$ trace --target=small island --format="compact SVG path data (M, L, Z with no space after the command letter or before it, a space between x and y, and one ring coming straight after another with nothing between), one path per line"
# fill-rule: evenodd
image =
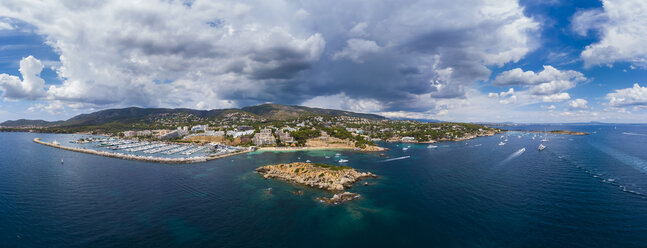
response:
M377 176L369 172L360 172L350 167L315 163L293 162L295 163L270 165L259 167L255 171L261 174L266 178L275 178L290 182L331 191L341 191L352 186L353 183L366 178L375 178Z
M575 135L589 135L589 133L585 132L581 132L565 130L559 130L543 131L539 131L533 130L535 131L529 131L527 132L543 133L556 134Z

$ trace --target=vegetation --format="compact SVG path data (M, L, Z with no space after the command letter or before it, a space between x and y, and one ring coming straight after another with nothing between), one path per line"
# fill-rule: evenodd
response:
M326 164L318 163L311 163L313 166L328 169L333 170L337 170L352 169L352 167L346 166L342 166Z
M314 138L320 136L320 131L311 129L309 128L302 128L298 130L290 133L290 134L294 139L297 144L297 145L302 146L306 144L307 139Z

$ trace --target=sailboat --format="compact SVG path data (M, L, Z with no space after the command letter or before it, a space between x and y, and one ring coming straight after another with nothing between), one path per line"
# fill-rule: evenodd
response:
M542 144L540 144L538 148L539 151L541 151L545 149L547 147Z
M540 141L543 142L548 142L546 129L545 128L544 135L544 136L542 140Z

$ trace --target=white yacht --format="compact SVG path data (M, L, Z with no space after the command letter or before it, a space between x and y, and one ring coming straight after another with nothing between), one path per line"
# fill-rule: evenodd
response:
M547 147L542 144L540 144L538 148L539 151L541 151L545 149Z
M436 148L439 146L432 145L428 145L427 148L432 149Z
M337 161L340 163L346 163L350 161L345 159L341 159Z
M501 142L497 145L502 146L506 144L503 142Z

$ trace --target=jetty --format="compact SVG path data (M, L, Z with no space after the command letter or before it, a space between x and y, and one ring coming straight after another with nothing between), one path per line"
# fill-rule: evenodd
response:
M242 154L253 151L250 149L242 150L234 152L207 156L202 156L178 158L170 158L151 156L144 156L104 151L99 151L90 149L64 146L56 142L47 142L43 141L39 138L35 138L33 142L44 145L65 150L84 153L103 156L108 157L131 160L135 160L158 163L178 164L199 163L240 154Z

